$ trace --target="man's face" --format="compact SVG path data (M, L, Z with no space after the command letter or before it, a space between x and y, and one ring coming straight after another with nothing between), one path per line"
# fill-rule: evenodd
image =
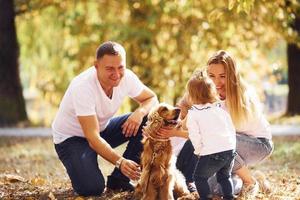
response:
M126 66L125 59L121 57L123 56L117 55L104 55L104 56L96 61L95 62L95 66L97 70L97 75L102 87L106 87L106 89L110 89L109 88L118 86L124 74Z

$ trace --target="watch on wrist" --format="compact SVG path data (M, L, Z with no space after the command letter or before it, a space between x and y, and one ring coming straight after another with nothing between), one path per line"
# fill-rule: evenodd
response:
M121 158L116 161L115 167L118 169L120 169L121 164L124 159L122 156Z

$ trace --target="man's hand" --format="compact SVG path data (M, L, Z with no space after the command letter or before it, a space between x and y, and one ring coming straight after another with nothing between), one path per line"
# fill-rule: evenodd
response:
M131 114L122 126L122 131L126 138L127 137L136 136L136 135L141 124L144 116L145 114L139 110L137 110Z
M138 164L131 160L125 159L121 162L120 168L121 172L126 176L132 180L138 180L140 177L141 173L140 166Z
M122 131L126 138L127 137L136 136L136 135L141 124L144 116L147 115L150 110L154 105L158 104L158 102L157 98L155 94L152 90L145 86L142 92L137 96L133 98L140 105L138 109L133 112L122 126Z

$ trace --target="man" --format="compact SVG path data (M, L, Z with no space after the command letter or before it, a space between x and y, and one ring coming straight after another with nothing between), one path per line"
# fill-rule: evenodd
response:
M152 106L158 103L156 95L147 87L142 83L134 73L126 68L126 54L124 49L119 43L109 41L100 45L96 52L96 60L93 66L80 74L72 80L63 98L55 119L52 125L54 142L56 151L59 157L66 169L71 180L73 189L80 195L86 196L95 195L100 195L103 191L105 187L104 178L98 166L97 159L97 154L116 166L114 170L107 180L107 187L113 189L133 190L133 186L129 184L129 179L134 180L138 179L140 175L139 164L141 151L142 127L146 120L146 116ZM132 98L141 105L132 113L113 118L126 95ZM122 157L115 152L112 148L116 147L126 142L129 141L126 149Z

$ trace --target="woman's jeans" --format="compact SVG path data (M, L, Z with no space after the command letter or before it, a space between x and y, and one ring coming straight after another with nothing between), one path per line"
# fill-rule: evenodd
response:
M186 180L187 183L191 183L194 182L193 179L193 174L197 160L197 156L192 152L194 152L194 148L190 140L187 140L184 145L179 154L177 158L176 165L177 169L179 169L184 176Z
M80 195L86 196L93 195L98 195L102 193L105 187L105 183L103 175L98 165L97 158L97 154L89 145L88 141L82 137L71 137L59 144L55 144L55 148L60 160L61 160L66 169L71 181L73 189ZM142 151L142 146L141 142L142 136L142 128L145 124L147 118L145 117L140 127L136 136L126 137L122 134L122 124L126 121L130 114L126 114L118 117L112 118L105 130L100 133L101 137L114 148L128 141L129 142L123 155L126 158L134 161L140 164L140 155ZM117 179L129 182L129 180L126 176L122 174L120 170L115 168L111 176Z
M237 155L235 159L235 161L233 169L233 173L237 171L239 169L244 166L254 165L260 162L266 158L272 153L273 149L273 143L271 140L264 138L255 138L255 137L244 134L237 133L236 136L237 141L236 145L236 149Z
M235 155L234 150L225 151L208 155L203 156L199 156L194 173L194 178L197 190L202 200L211 199L212 197L212 193L209 186L208 181L209 178L216 174L217 180L220 185L221 185L223 193L223 198L228 200L233 198L233 186L231 178L231 174Z

